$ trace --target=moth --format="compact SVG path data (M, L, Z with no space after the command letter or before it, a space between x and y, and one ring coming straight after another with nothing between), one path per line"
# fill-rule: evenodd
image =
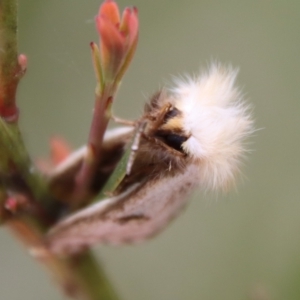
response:
M233 185L240 171L241 162L247 151L245 141L253 131L253 121L249 107L243 99L242 93L236 85L237 71L229 67L214 65L200 75L176 80L174 88L157 92L145 106L143 115L136 123L137 128L123 127L113 130L105 136L103 145L104 151L103 163L98 168L104 170L112 153L122 152L134 135L136 140L132 147L131 157L127 167L127 173L114 194L63 219L48 233L46 242L50 250L58 254L74 253L97 243L106 243L116 245L141 242L160 232L172 219L176 217L186 204L190 193L197 187L203 190L227 190Z

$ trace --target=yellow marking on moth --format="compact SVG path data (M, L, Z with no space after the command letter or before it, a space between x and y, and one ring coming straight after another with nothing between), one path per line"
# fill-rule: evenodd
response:
M167 123L163 124L161 127L162 130L178 131L182 131L183 125L183 118L181 117L175 117L168 120Z

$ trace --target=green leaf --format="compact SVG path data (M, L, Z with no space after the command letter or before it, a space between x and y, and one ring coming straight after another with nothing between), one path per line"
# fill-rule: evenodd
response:
M124 178L126 174L126 170L129 159L132 152L132 146L135 140L136 134L138 130L138 127L134 132L129 144L128 145L124 153L116 167L103 188L100 193L96 200L93 202L97 202L107 197L107 195L113 194L113 193L118 187Z

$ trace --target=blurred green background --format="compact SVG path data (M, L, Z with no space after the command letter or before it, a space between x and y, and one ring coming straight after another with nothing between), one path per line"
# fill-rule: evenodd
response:
M149 95L181 72L196 72L214 59L240 68L239 81L247 97L254 107L257 131L251 141L252 152L244 168L245 180L241 180L237 191L224 196L195 193L187 210L157 238L140 246L131 246L120 248L97 246L95 251L103 263L113 283L124 300L242 300L300 300L300 131L300 1L255 0L247 1L229 0L175 1L119 0L120 6L135 5L139 8L140 23L140 40L135 58L123 81L114 109L116 114L124 118L135 118L139 116ZM101 2L93 0L60 0L44 1L28 0L19 2L19 29L20 51L28 55L29 63L28 71L20 87L18 100L21 110L21 124L26 142L34 158L46 156L48 152L48 140L51 135L59 134L67 138L74 147L78 147L86 141L92 110L95 81L90 55L89 42L97 39L93 19ZM6 229L2 228L0 232L0 300L37 300L64 299L39 264L34 261Z

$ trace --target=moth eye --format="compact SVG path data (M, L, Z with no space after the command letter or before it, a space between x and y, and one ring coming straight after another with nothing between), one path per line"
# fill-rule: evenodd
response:
M170 110L166 113L164 117L164 121L165 123L169 120L179 115L180 115L180 111L176 108L174 106L174 108Z
M173 148L178 151L183 151L182 146L182 145L187 139L187 137L181 135L175 134L169 133L171 134L166 134L164 137L164 142L169 146Z

